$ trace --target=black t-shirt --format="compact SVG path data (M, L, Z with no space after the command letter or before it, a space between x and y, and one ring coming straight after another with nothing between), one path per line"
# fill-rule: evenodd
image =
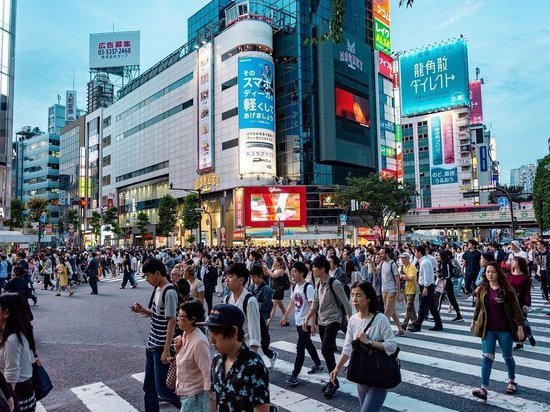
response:
M478 249L473 251L468 251L464 253L463 258L466 262L466 268L465 272L469 275L473 275L477 276L480 269L480 265L481 253Z

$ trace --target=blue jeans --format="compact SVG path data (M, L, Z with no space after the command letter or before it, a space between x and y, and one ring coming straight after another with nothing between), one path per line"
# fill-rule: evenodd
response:
M190 396L180 396L181 403L181 407L180 412L210 412L210 403L207 390L196 395Z
M501 349L502 355L505 362L508 374L508 378L511 380L515 380L515 362L512 353L513 337L511 332L495 332L487 329L485 338L482 341L482 353L481 376L481 385L484 387L488 387L493 362L495 354L497 339Z
M159 412L159 398L160 398L169 402L180 410L181 404L179 397L171 390L166 387L166 378L169 366L168 364L164 364L160 361L163 348L152 350L146 349L146 355L145 376L143 385L145 409L146 412Z
M388 389L376 388L358 384L357 384L360 407L360 412L378 412L382 407L387 395Z

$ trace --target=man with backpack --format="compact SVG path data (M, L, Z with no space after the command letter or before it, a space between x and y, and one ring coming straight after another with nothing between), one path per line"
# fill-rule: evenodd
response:
M316 289L314 300L311 308L301 328L307 331L309 323L316 315L319 327L319 332L322 344L321 351L327 365L328 373L332 372L336 365L335 354L337 350L336 340L337 334L340 329L343 318L342 307L347 320L352 314L352 306L345 292L342 283L336 279L329 277L330 265L327 259L322 256L318 256L312 263L312 270L315 277L319 279L319 283ZM323 386L322 390L326 398L332 398L339 387L339 383L337 379L335 383L329 382Z
M299 383L297 378L302 368L305 357L305 350L307 350L314 363L314 364L307 374L311 374L322 371L323 367L316 349L311 339L311 333L315 332L317 326L315 316L309 320L309 324L305 322L306 317L312 305L315 294L315 287L310 283L305 281L305 277L308 273L308 269L303 262L295 262L290 270L292 281L296 284L292 289L290 302L283 317L280 322L282 327L286 323L293 310L298 337L296 351L296 355L293 372L285 383L291 387L295 386Z
M275 363L278 358L278 353L269 349L270 338L265 320L260 314L259 302L253 294L244 287L248 282L249 272L244 263L235 263L227 268L226 283L230 291L229 295L225 297L224 302L237 306L244 314L245 320L243 327L244 335L244 342L253 350L257 352L259 347L270 360L270 370L274 367Z

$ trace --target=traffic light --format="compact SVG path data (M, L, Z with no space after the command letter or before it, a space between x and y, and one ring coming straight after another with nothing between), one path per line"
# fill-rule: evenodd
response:
M82 208L86 208L88 203L86 199L82 198L81 198L79 202L80 207Z

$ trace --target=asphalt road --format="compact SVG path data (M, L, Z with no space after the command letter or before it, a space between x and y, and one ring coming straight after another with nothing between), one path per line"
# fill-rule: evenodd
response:
M74 296L55 297L53 291L45 291L37 284L38 305L32 308L35 318L34 325L39 354L54 384L54 390L40 404L39 411L90 411L143 411L143 394L140 381L144 370L145 346L150 320L130 311L129 306L136 301L146 305L153 289L145 282L139 282L137 289L119 290L120 282L108 279L99 282L99 296L90 295L89 285L76 286ZM398 338L402 368L403 383L389 393L383 410L418 411L506 411L550 411L550 318L544 314L550 310L540 299L535 299L534 309L530 316L538 342L535 348L527 347L520 353L515 353L519 391L516 397L503 394L505 387L506 369L499 354L494 365L492 388L489 401L483 405L471 396L471 390L479 384L479 365L481 356L479 339L470 335L467 323L451 324L450 320L454 315L442 311L445 328L443 332L425 332ZM272 347L278 351L280 360L270 374L272 400L284 411L357 411L358 407L355 386L342 378L342 390L331 400L325 400L320 391L321 382L327 374L310 376L304 373L300 376L301 384L289 390L284 384L294 359L296 335L294 326L282 328L277 325L271 327ZM465 318L470 318L472 310L464 299L459 299ZM176 410L166 405L161 410ZM307 357L305 366L312 364Z

